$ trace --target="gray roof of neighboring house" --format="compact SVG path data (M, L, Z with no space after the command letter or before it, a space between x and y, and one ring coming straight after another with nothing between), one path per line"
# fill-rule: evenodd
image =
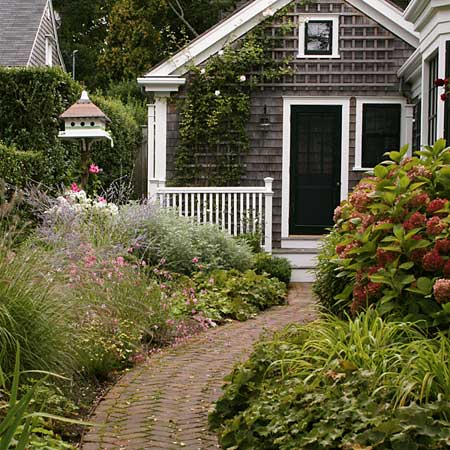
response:
M44 11L47 0L0 0L0 66L26 66L28 62Z

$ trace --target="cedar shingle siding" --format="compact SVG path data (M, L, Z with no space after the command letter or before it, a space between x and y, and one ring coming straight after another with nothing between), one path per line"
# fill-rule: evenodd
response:
M248 126L251 148L249 154L245 156L246 173L240 182L244 186L259 186L263 184L263 178L269 176L274 177L274 244L280 241L281 229L281 186L282 164L283 96L341 96L351 99L349 176L350 188L354 186L361 177L361 172L353 171L355 155L356 96L400 96L400 84L396 74L398 69L414 51L412 47L343 1L339 0L318 0L303 6L298 1L293 11L283 18L284 22L291 19L298 25L298 14L307 13L340 14L339 59L296 59L298 48L298 26L294 27L292 32L279 40L277 45L271 52L274 59L293 58L294 76L285 76L282 81L265 85L255 90L252 95L251 119ZM178 140L178 126L179 114L174 103L169 106L167 151L168 165L168 180L174 173L174 157ZM259 124L266 105L271 124L266 131ZM278 25L274 25L273 32Z
M53 39L53 65L62 65L56 43L57 37L53 25L49 0L0 0L0 66L15 67L38 66L44 66L46 63L46 37L50 35Z

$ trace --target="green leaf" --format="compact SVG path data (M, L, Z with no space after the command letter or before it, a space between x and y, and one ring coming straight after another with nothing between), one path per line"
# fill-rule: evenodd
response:
M388 169L382 165L377 165L374 169L374 175L381 179L385 178L385 177L388 173Z
M408 262L406 262L400 265L399 268L400 269L408 270L412 268L413 266L414 268L414 262L410 261Z

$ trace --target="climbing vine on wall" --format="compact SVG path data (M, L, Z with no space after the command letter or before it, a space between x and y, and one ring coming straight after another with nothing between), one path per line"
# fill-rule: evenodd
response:
M221 186L238 184L244 172L243 160L242 156L249 150L249 142L246 127L250 117L250 96L252 88L261 83L271 81L292 73L288 60L274 62L268 50L273 47L273 40L278 36L273 36L270 25L286 12L286 8L271 17L269 17L242 40L227 46L216 55L210 58L203 67L191 67L189 73L186 98L182 100L179 143L175 162L176 172L174 183L178 185L208 185ZM279 35L287 32L293 26L289 21L276 29Z

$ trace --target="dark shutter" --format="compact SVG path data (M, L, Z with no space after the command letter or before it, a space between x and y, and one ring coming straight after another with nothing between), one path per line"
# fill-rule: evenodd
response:
M400 134L401 104L365 104L363 107L363 126L362 149L362 166L368 168L376 166L377 164L386 159L383 155L386 151L399 150L400 146Z

